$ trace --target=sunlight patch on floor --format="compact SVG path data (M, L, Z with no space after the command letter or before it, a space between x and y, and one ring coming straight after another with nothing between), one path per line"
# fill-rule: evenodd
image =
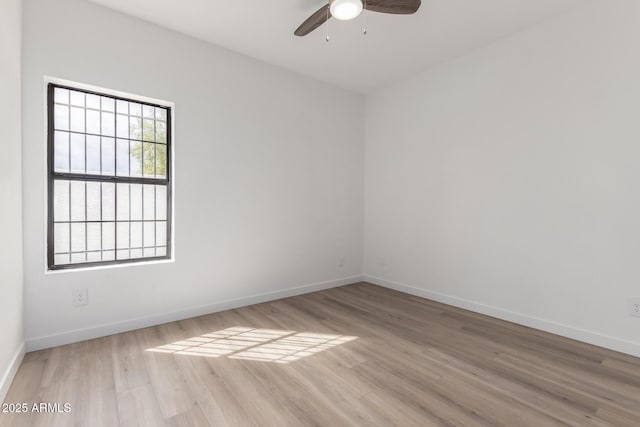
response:
M148 349L146 351L186 355L210 357L218 357L223 356L234 359L252 360L279 363L289 363L324 351L356 339L358 337L350 336L291 331L287 330L261 329L237 326Z

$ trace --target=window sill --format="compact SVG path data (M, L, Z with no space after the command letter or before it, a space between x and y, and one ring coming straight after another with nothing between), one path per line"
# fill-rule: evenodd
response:
M84 267L71 268L54 270L45 269L45 275L54 275L72 273L76 273L93 271L111 269L125 268L140 267L152 265L174 263L175 259L173 258L168 259L145 261L116 264Z

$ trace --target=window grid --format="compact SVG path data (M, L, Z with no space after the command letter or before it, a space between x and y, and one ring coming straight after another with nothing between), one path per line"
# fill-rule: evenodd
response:
M128 263L171 258L171 111L169 107L55 84L48 84L48 186L49 190L47 252L49 269L53 270L122 263ZM68 202L67 221L55 218L55 199L62 196L56 193L65 180ZM81 220L73 218L74 201L73 182L82 182L84 186L83 196L84 216ZM99 186L99 219L90 219L88 185L93 182ZM57 132L67 138L67 166L60 169L57 164L58 146L56 139ZM95 137L98 143L98 170L89 170L88 137ZM78 135L81 140L84 173L74 170L74 135ZM55 238L56 227L68 227L68 241L62 250L57 250ZM126 184L126 218L120 217L118 190ZM88 133L88 110L97 113L99 133ZM132 168L132 143L139 144L139 174L134 175ZM78 245L82 250L74 250L74 225L83 226L83 245ZM90 224L99 225L99 249L94 249L90 237ZM112 210L113 219L105 218L105 184L112 186L107 195L112 194L109 206ZM134 185L139 189L138 201L139 217L134 219L132 212ZM81 131L72 129L74 125L72 115L83 108ZM119 168L118 147L126 152L127 159L122 166L128 168L125 174ZM56 90L66 91L66 102L56 102ZM125 245L119 244L118 239L122 227L126 228ZM56 107L63 111L60 129L57 125ZM150 168L146 167L145 158L147 148L152 159ZM139 233L140 245L134 245L134 225ZM108 225L110 230L109 245L105 247L105 229ZM89 96L99 101L97 108L90 105ZM158 189L163 187L164 198L159 200ZM105 154L110 164L105 172ZM146 197L152 195L152 201L148 207ZM158 175L159 164L163 165L162 175ZM164 155L162 160L158 155L160 146ZM159 239L159 231L164 231L164 239ZM103 122L106 111L109 122ZM167 205L162 217L157 216ZM81 94L82 101L80 106L77 98ZM105 140L113 145L104 147ZM150 210L145 217L145 208Z

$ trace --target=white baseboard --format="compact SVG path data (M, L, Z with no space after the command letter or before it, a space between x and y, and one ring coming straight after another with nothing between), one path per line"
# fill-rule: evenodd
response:
M23 341L18 348L11 361L0 379L0 402L4 402L12 382L17 372L24 357L25 353L25 344Z
M339 279L253 295L204 305L190 307L170 312L141 317L118 322L105 324L49 335L32 338L26 341L26 350L29 352L115 334L175 321L222 311L299 295L354 283L362 280L362 275L357 275Z
M457 297L431 291L365 274L362 280L367 282L409 294L443 303L522 325L547 332L598 346L634 356L640 357L640 343L606 335L564 324L531 316Z

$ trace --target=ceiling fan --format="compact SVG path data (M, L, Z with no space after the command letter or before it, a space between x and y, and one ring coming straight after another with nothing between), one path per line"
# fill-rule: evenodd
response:
M413 14L418 10L421 4L421 0L329 0L329 2L314 13L297 28L294 33L297 36L305 36L317 28L325 22L331 17L341 20L349 20L357 17L363 9L363 3L367 11L371 11L392 14Z

